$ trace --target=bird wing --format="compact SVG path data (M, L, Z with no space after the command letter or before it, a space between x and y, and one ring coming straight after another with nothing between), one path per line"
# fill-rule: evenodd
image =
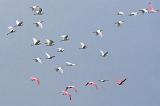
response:
M38 62L42 64L42 60L39 58L37 58Z
M41 22L38 22L39 27L40 27L42 30L43 26Z
M72 63L68 62L64 62L68 65L72 65Z
M8 28L10 32L14 30L15 29L11 26L8 27Z
M46 53L47 58L50 58L51 57L46 51L45 55Z
M38 40L35 38L33 38L33 43L36 44Z
M83 42L80 42L81 47L82 49L85 45Z
M16 25L19 25L20 21L16 20Z
M62 75L63 73L63 69L60 67L58 67L58 69L61 73Z
M100 50L101 55L103 56L104 55L104 51Z

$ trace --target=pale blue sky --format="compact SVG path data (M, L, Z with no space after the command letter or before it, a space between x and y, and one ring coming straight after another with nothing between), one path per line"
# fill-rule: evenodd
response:
M149 0L75 0L7 0L0 0L0 10L1 16L0 23L0 33L1 37L0 42L0 46L1 50L0 55L0 64L1 68L0 75L0 105L5 106L96 106L100 105L109 106L159 106L160 104L159 98L160 80L160 46L159 48L160 42L159 27L160 23L159 19L160 13L148 14L140 15L131 17L127 16L130 12L135 11L146 7ZM47 47L42 44L42 45L35 47L31 47L32 41L32 37L35 37L44 42L46 38L52 39L57 43L52 47ZM77 85L78 93L71 92L73 97L71 102L67 97L58 94L58 92L64 89L68 85ZM17 32L10 34L10 38L4 38L8 30L7 26L14 25L16 19L24 21L24 26L17 29ZM42 16L34 16L30 8L28 8L35 4L39 4L43 9L45 14ZM65 67L63 75L54 71L57 66L63 66L66 60L78 64L74 67ZM96 81L100 89L97 90L93 88L84 86L87 81ZM35 27L32 23L39 20L45 20L44 27L42 30ZM59 35L63 34L68 34L71 40L67 42L59 42ZM38 76L41 80L41 84L37 87L30 79L31 76ZM99 28L103 30L104 38L96 37L92 32ZM128 78L123 86L119 86L115 84L116 80L124 77ZM45 51L56 56L52 61L45 60ZM99 49L105 50L109 52L109 55L105 58L100 57ZM78 50L81 41L86 43L89 47L85 50ZM118 29L114 23L119 20L123 20L126 22ZM32 59L36 57L42 57L43 64L35 63ZM152 0L153 5L158 9L160 9L160 1L156 0ZM123 18L116 15L119 10L124 11L126 15ZM63 47L66 51L63 53L56 53L58 47ZM109 79L111 82L103 83L99 83L97 79Z

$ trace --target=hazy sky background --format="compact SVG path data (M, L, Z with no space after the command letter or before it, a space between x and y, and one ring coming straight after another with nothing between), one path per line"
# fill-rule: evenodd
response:
M101 105L108 106L160 106L159 96L160 92L160 44L160 20L159 22L160 13L147 14L129 17L129 13L146 7L149 1L150 0L0 0L0 37L1 35L0 44L0 71L0 105L5 106L97 106ZM43 44L35 47L30 46L32 43L32 36L44 42L46 38L52 39L57 43L52 47L47 47ZM72 101L67 97L57 93L63 90L68 85L76 85L79 93L70 92L72 93ZM24 26L17 29L17 32L10 34L10 37L6 38L4 37L8 31L8 26L15 25L15 20L24 20ZM30 8L28 8L35 4L41 5L39 6L43 8L45 14L41 16L34 16ZM62 75L54 70L58 65L63 67L66 61L72 62L78 65L74 67L64 67L64 74ZM99 87L99 89L84 86L87 81L96 81ZM103 30L104 38L96 37L92 32L99 28ZM30 79L31 76L36 76L40 78L41 82L40 86L36 86ZM41 20L45 20L43 29L36 28L32 23ZM123 86L119 86L115 84L115 80L127 77L127 80ZM70 41L64 42L59 42L61 34L68 34L70 38ZM53 60L45 60L45 51L56 56ZM109 52L109 55L105 58L100 57L99 49ZM89 46L86 50L79 50L81 40ZM114 23L120 20L124 20L126 22L118 29ZM32 59L38 57L42 57L43 64L35 63ZM156 0L151 1L156 8L160 10L160 1ZM63 47L66 51L63 53L56 53L58 47ZM118 16L116 15L118 11L125 11L125 17ZM111 81L104 83L98 83L98 79L108 79Z

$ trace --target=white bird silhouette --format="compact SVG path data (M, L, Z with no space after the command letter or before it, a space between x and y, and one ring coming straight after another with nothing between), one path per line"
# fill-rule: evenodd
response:
M43 15L44 14L42 10L42 7L41 9L40 7L36 9L34 15Z
M51 59L56 56L53 56L49 55L47 52L45 53L47 57L46 59Z
M114 24L117 24L117 27L119 27L125 22L123 21L119 21Z
M31 46L36 45L40 45L41 44L40 40L38 40L35 38L33 38L33 45Z
M97 36L103 37L103 35L102 31L104 30L99 29L97 30L95 30L97 31L92 33L96 33L96 37Z
M68 41L69 40L69 36L67 35L61 35L60 37L63 39L60 41Z
M137 16L138 14L138 12L132 12L128 15L131 16Z
M34 13L39 7L38 5L34 5L29 8L31 8Z
M62 67L57 67L56 70L57 73L59 70L62 75L64 71L63 71Z
M124 15L124 12L120 11L117 13L117 15L122 16Z
M108 53L109 52L105 52L101 50L99 50L101 54L102 57L105 57Z
M36 25L36 27L38 27L42 29L43 28L43 24L41 24L45 21L39 21L32 23Z
M64 52L64 49L62 48L58 48L57 52Z
M41 58L37 57L39 58L36 58L32 59L36 62L38 62L42 64L42 62Z
M16 20L16 25L13 27L22 26L23 26L23 21Z
M75 66L76 64L69 62L65 62L66 64L66 66Z
M110 80L97 80L100 82L105 82Z
M82 49L86 49L88 47L82 42L80 42L81 47L79 48Z
M7 34L7 35L12 33L16 32L16 29L14 27L10 26L8 27L9 31Z
M47 45L45 46L53 46L55 44L53 40L45 39L46 40L45 44Z
M144 8L139 10L142 14L147 13L148 13L148 9Z

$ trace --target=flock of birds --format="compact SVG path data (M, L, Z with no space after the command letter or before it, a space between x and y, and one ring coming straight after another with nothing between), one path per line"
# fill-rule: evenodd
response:
M127 16L137 16L139 14L151 13L155 13L160 12L160 10L155 9L151 2L149 2L147 7L134 12L132 12ZM70 92L69 91L70 89L75 91L76 93L77 91L77 87L75 86L70 85L66 87L65 88L64 90L60 92L63 96L64 95L68 96L71 101L72 96ZM15 32L17 28L23 26L23 21L16 20L16 25L8 27L9 31L7 34L8 35ZM38 5L32 5L34 6L30 7L32 9L33 15L43 15L44 13L42 8ZM98 88L98 86L96 81L88 81L90 82L86 82L85 86L91 86L96 88L97 90ZM32 23L38 28L43 29L43 22L45 22L44 20L43 21L39 21ZM33 44L30 46L34 46L41 45L42 43L40 40L34 37L33 38ZM46 42L44 44L47 46L54 46L55 44L55 42L54 41L49 39L45 39ZM97 30L93 32L96 36L103 37L103 30L101 29L97 29ZM36 76L32 76L30 79L35 82L36 85L40 85L40 79ZM65 42L66 41L70 40L69 35L61 35L61 41ZM104 58L108 55L108 51L99 50L100 54L100 56ZM116 82L117 85L123 85L127 78L123 78L118 80ZM87 45L85 43L81 42L80 41L80 45L79 49L87 49ZM34 61L41 64L43 63L41 57L38 57L33 59L33 61ZM62 67L60 66L55 69L56 72L60 72L62 75L64 72L64 71ZM45 55L46 55L46 59L51 59L55 58L55 56L50 54L46 52ZM116 27L119 27L125 22L121 20L114 23L118 26ZM65 62L66 66L77 66L75 65L77 64L66 61L68 62ZM126 14L122 11L120 11L116 14L119 16L123 16ZM61 47L57 49L57 52L64 52L64 48L61 48ZM98 81L102 83L109 81L110 80L102 79Z

